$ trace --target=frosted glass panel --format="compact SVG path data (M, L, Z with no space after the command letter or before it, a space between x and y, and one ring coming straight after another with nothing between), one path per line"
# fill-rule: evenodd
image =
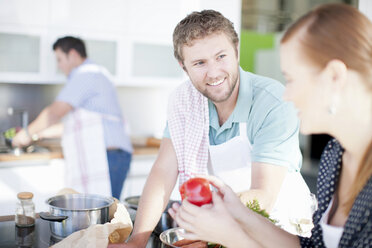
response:
M39 72L40 58L40 37L36 36L4 33L0 33L0 72Z
M88 55L88 59L89 58L94 62L105 67L111 74L115 75L116 73L116 60L117 48L117 44L115 41L111 41L85 40L86 47Z
M132 74L133 76L148 77L181 77L183 74L182 70L173 56L173 50L172 46L164 45L145 44L139 43L135 43L133 51L133 63Z

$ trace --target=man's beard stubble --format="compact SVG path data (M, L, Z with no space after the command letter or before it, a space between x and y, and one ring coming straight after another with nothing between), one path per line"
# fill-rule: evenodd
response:
M220 103L225 101L230 98L237 84L239 76L239 73L236 73L235 75L230 82L232 82L232 84L229 84L229 89L225 95L219 98L215 98L207 89L205 91L201 92L202 94L213 102L216 103ZM230 78L226 78L227 81ZM237 71L239 72L239 70ZM227 83L229 83L228 81Z

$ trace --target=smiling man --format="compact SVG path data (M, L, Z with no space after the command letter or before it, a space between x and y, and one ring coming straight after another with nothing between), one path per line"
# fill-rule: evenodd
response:
M262 207L271 213L273 218L279 219L284 228L288 227L288 205L294 206L309 195L309 190L299 172L301 165L301 156L298 137L299 123L293 106L281 100L285 88L275 80L243 71L239 66L238 37L232 23L217 11L205 10L200 12L193 12L180 22L176 27L173 34L174 54L180 65L187 74L190 80L181 85L172 95L169 102L168 119L158 157L147 180L140 202L133 233L128 243L122 247L145 247L148 238L166 205L178 178L181 183L198 174L214 174L231 186L244 203L257 198Z

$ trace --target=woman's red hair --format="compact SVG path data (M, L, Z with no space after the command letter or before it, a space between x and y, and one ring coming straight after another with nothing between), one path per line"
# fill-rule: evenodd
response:
M346 65L348 69L358 72L362 77L368 89L372 89L372 24L370 20L355 8L345 4L326 4L318 7L302 17L289 27L282 38L281 43L285 43L295 37L299 40L302 50L307 58L317 66L322 69L327 65L329 61L336 59L341 61ZM353 184L351 185L349 198L345 204L346 214L349 213L357 196L372 175L372 141L365 152L358 169L357 175Z

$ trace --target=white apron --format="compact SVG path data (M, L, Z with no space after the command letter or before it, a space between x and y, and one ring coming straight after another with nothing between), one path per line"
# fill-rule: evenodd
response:
M66 172L65 174L66 186L74 189L79 192L84 193L97 194L107 196L111 196L111 188L107 155L104 139L104 134L102 120L103 116L97 113L79 108L69 113L64 120L64 130L62 138L62 144L64 157L66 164Z
M249 141L246 132L246 123L239 123L240 135L233 138L225 143L218 145L210 145L209 149L210 153L210 158L212 166L208 166L209 173L215 175L221 179L235 191L233 192L242 192L250 189L251 183L251 156L252 146ZM278 221L282 228L292 233L296 233L295 228L289 223L289 210L294 208L294 206L298 206L298 208L304 208L297 214L303 216L303 211L310 211L310 206L308 210L306 206L301 206L303 201L309 197L310 192L304 180L299 172L287 172L286 176L284 180L276 202L271 212L270 216ZM291 218L294 217L292 213Z

